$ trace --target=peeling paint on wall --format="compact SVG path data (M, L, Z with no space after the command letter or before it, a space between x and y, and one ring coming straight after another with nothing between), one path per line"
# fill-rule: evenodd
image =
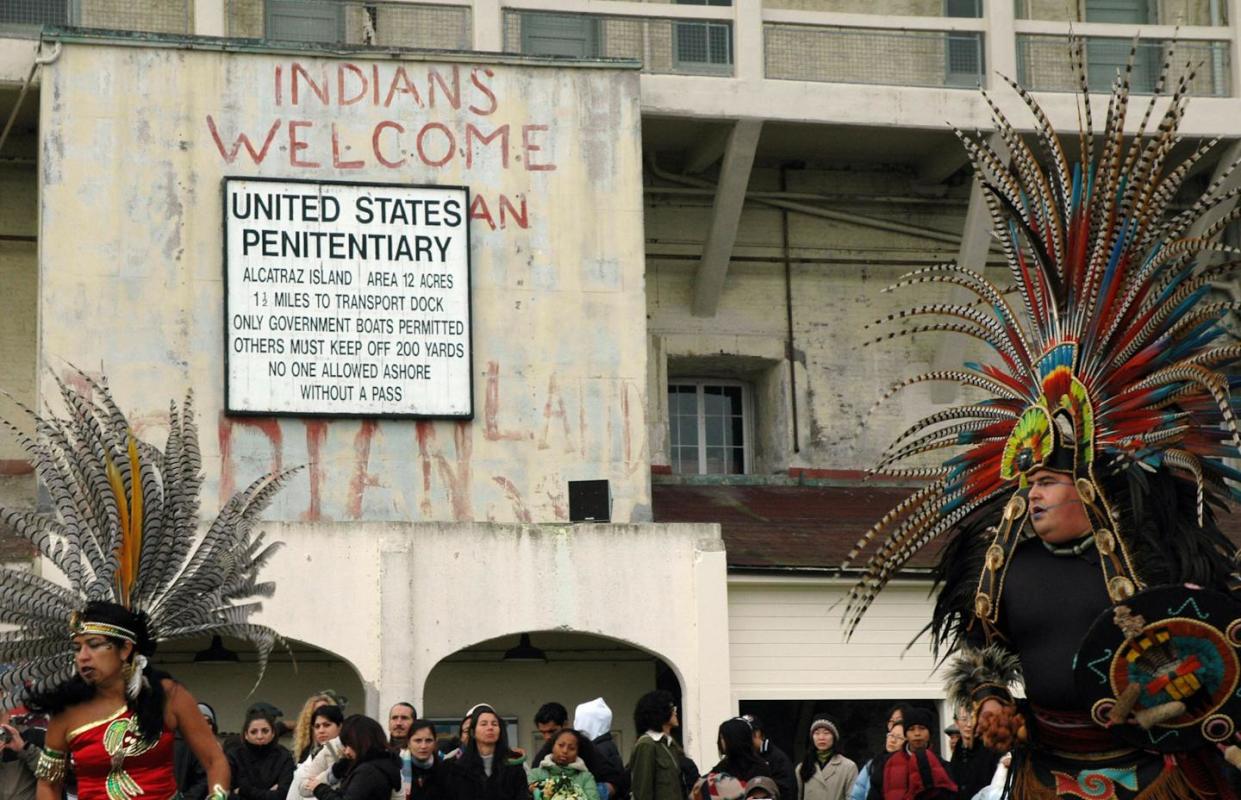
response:
M217 430L204 438L208 491L222 498L268 469L307 464L269 515L287 521L407 520L541 522L567 519L567 480L609 478L617 522L649 506L643 270L643 225L637 71L438 63L403 55L401 60L286 56L67 43L61 58L45 71L42 114L40 298L41 364L104 366L120 403L157 425L167 399L193 387L201 426ZM468 422L229 417L223 414L223 285L220 182L224 175L470 186L476 419Z

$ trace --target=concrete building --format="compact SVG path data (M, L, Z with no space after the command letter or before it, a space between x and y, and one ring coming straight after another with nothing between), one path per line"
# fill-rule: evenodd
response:
M332 685L373 715L402 699L448 724L476 701L495 702L532 747L534 710L547 699L571 706L603 693L627 753L634 699L657 685L681 694L687 747L702 766L714 763L714 726L741 710L771 719L778 741L795 750L815 708L843 718L855 753L879 743L860 728L897 699L943 703L926 639L906 649L928 620L928 561L920 561L882 598L851 642L842 641L838 602L852 579L836 569L852 540L910 488L860 480L896 430L953 398L950 388L916 388L874 405L900 377L966 357L964 349L914 337L863 345L897 328L864 328L908 300L880 292L907 270L955 259L1004 280L954 127L987 131L989 116L980 85L1012 120L1028 118L1000 74L1031 87L1060 130L1077 126L1065 34L1084 34L1091 85L1103 89L1137 37L1136 91L1149 92L1166 54L1197 65L1184 145L1221 138L1195 185L1241 155L1237 0L732 0L662 3L627 0L280 0L5 1L0 9L0 385L27 406L55 400L54 375L105 368L118 397L157 442L168 398L194 389L209 487L203 510L271 467L309 464L269 514L269 534L287 544L270 568L280 588L262 618L291 638L254 694L294 713L308 692ZM236 340L222 231L225 178L469 187L470 379L467 418L239 413L227 348ZM253 673L243 646L238 664L194 661L207 642L187 642L160 653L168 667L219 708L226 728L238 726ZM570 524L569 481L608 480L610 524ZM0 451L5 501L36 504L37 487L21 451L4 439ZM544 660L507 659L525 635Z

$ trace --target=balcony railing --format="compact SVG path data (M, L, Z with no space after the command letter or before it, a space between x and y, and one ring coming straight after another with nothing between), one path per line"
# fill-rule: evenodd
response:
M76 26L102 29L161 33L186 34L193 32L193 0L0 0L0 30L36 30L46 25L63 26Z
M879 17L892 16L912 16L950 18L981 18L984 0L882 0L878 2L874 0L762 0L763 10L819 11L852 14L871 14Z
M504 31L503 44L505 52L531 55L582 58L623 58L641 61L643 71L651 73L729 76L733 74L733 39L731 23L724 21L633 16L558 13L507 9L504 14Z
M984 65L983 34L969 31L905 31L876 28L838 27L768 23L764 25L765 73L767 78L808 81L964 88L974 88L983 84Z
M1195 73L1189 91L1196 96L1227 96L1231 95L1230 74L1230 43L1226 41L1189 41L1141 40L1137 43L1131 80L1131 91L1137 94L1150 94L1154 90L1162 65L1167 61L1170 66L1168 91L1175 88L1175 82L1188 71ZM1019 79L1026 88L1044 91L1077 91L1078 85L1067 41L1063 36L1017 34L1017 56ZM1084 52L1088 82L1092 91L1108 92L1118 69L1123 69L1128 60L1133 39L1087 37Z
M471 11L468 6L402 2L367 2L332 0L227 0L228 35L232 37L308 43L366 45L455 50L472 49Z
M1228 0L1155 0L1141 3L1115 4L1109 10L1102 2L1096 5L1104 7L1088 9L1080 0L1015 0L1015 14L1018 19L1039 20L1061 22L1105 22L1147 25L1224 26L1228 24Z

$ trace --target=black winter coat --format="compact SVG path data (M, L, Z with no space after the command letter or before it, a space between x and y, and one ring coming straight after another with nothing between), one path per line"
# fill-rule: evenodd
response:
M976 793L990 784L1000 759L1000 755L988 749L979 741L975 741L973 747L967 748L963 742L958 744L948 765L949 773L958 786L958 797L970 800Z
M430 768L420 768L415 762L412 766L412 781L408 800L450 800L452 796L451 773L451 766L437 753Z
M619 751L610 732L594 739L592 743L598 768L597 772L592 771L598 783L612 783L615 787L615 796L622 798L627 797L629 793L629 778Z
M530 796L525 769L521 762L513 763L500 760L501 756L497 754L490 777L486 777L481 757L471 750L467 750L461 757L451 762L450 780L453 800L527 800Z
M178 788L185 800L204 800L208 790L206 772L179 732L174 739L174 772Z
M295 768L292 755L289 750L274 742L267 745L258 746L244 742L227 754L232 777L232 794L245 800L285 800L292 781Z
M765 740L762 748L761 755L767 762L770 768L772 778L779 789L782 798L796 798L798 790L794 767L789 757L769 740Z
M401 758L393 753L384 752L356 764L345 776L338 789L321 782L314 790L315 800L390 800L393 792L401 788ZM337 764L348 764L346 760Z

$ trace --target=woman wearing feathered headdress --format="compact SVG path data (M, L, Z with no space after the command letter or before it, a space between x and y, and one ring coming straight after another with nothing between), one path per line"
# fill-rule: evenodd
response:
M1130 65L1114 83L1103 138L1096 144L1080 40L1071 45L1080 83L1082 131L1071 159L1036 101L1010 81L1035 115L1039 155L987 97L1004 153L959 132L982 186L1018 299L974 272L951 264L910 274L899 285L954 284L978 298L978 304L926 304L888 319L941 314L953 321L909 326L900 333L932 331L967 334L991 346L999 360L917 376L895 388L935 379L959 383L986 396L925 417L897 438L876 471L930 481L893 510L859 541L850 562L880 536L849 599L850 632L883 586L924 544L948 533L937 576L941 588L931 624L934 645L963 650L949 677L954 701L976 712L981 739L1001 752L1013 747L1012 794L1015 798L1096 797L1155 799L1230 797L1216 749L1235 745L1241 701L1241 605L1233 595L1237 551L1215 525L1212 509L1240 496L1241 474L1225 461L1241 457L1241 437L1227 368L1241 361L1241 346L1228 339L1224 318L1241 304L1211 301L1212 282L1236 275L1241 259L1216 264L1214 254L1237 252L1212 241L1241 211L1216 211L1241 192L1221 190L1230 169L1182 210L1174 210L1188 176L1215 142L1170 165L1193 68L1179 78L1157 130L1147 130L1157 98L1153 98L1134 134L1126 134ZM944 448L959 450L937 467L904 469L899 462ZM1024 677L1027 701L1016 701L1011 688Z
M0 674L0 697L18 699L25 692L27 706L50 714L46 746L37 764L38 800L58 800L71 758L79 800L166 800L177 795L173 750L179 733L205 768L213 800L222 800L230 783L227 761L190 692L151 664L158 641L213 633L230 634L255 642L263 665L277 637L269 629L246 622L260 603L238 602L272 594L273 585L257 583L255 574L275 549L250 529L288 474L266 476L229 500L201 540L197 534L201 462L188 400L183 414L173 405L165 450L138 441L104 385L83 376L92 394L84 398L61 384L68 419L43 418L32 413L37 439L10 428L20 439L56 509L53 517L25 510L0 509L0 523L31 543L65 576L67 587L18 569L0 568L0 619L18 628L0 635L0 660L11 666Z

